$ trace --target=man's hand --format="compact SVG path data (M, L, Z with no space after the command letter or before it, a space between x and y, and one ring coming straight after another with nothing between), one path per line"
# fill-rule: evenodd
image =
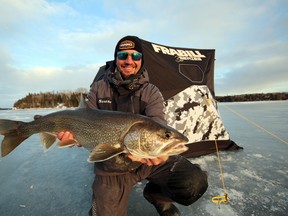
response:
M130 154L126 154L128 158L129 158L133 161L135 161L143 163L149 166L158 165L167 161L169 157L170 156L164 156L151 159L153 158L139 158L135 157Z
M73 140L74 138L73 132L72 134L70 131L61 131L57 136L58 139L61 140L71 140L69 139ZM79 143L75 144L79 147L81 147L83 146Z

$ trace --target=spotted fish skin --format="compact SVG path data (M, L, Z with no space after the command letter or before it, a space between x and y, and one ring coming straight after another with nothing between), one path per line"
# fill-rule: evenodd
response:
M42 143L45 149L49 149L57 140L57 135L62 131L68 131L72 132L74 136L74 140L66 140L58 142L58 147L67 147L79 143L91 152L88 162L97 162L104 161L123 153L129 153L140 158L153 158L161 156L167 156L181 153L189 149L184 145L188 143L188 138L176 130L166 125L163 125L145 116L122 112L99 110L95 110L87 108L80 108L72 110L66 110L58 111L44 116L34 115L34 121L29 122L25 122L0 119L0 134L5 135L1 145L2 158L6 156L31 135L39 133L41 138Z

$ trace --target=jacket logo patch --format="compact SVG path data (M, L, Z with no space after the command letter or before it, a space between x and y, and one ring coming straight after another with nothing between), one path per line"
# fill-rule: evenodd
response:
M110 104L113 102L109 99L99 99L98 102L100 104Z

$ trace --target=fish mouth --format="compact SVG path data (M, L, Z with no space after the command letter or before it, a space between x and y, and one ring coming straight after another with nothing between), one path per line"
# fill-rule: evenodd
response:
M162 149L160 150L165 154L170 155L174 155L182 153L188 150L188 147L186 146L187 142L183 142L179 141L180 142L172 142L169 144L168 144Z

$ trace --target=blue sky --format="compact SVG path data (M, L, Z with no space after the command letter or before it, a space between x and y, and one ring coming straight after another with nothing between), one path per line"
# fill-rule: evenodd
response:
M58 91L73 91L79 88L88 88L100 66L113 58L114 47L119 39L127 35L136 35L143 39L168 46L197 48L204 49L216 49L215 76L215 87L216 95L226 95L252 93L281 92L288 92L288 72L287 68L288 58L288 0L244 0L240 1L222 0L217 1L211 0L184 0L180 1L170 0L120 1L104 0L0 0L0 107L12 107L14 102L30 93Z

